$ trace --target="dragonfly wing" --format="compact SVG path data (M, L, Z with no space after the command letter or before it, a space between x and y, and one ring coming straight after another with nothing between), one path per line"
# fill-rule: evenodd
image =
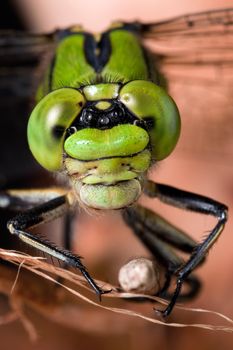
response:
M225 8L227 9L213 10L183 15L175 17L174 18L158 22L150 23L143 24L139 23L138 26L140 33L144 38L158 38L158 40L162 40L165 38L169 38L173 37L177 38L178 34L180 37L189 36L199 36L203 37L203 33L204 34L209 32L213 37L216 34L227 29L232 29L233 13L233 8Z
M22 177L29 176L38 169L32 158L28 149L26 133L28 116L32 107L33 99L40 75L46 66L45 62L53 50L54 46L53 34L43 35L33 35L20 32L4 31L0 33L0 111L1 115L0 122L0 130L3 130L0 140L0 160L0 186L8 185L13 181L19 180Z
M233 92L233 9L225 9L205 12L177 17L173 19L156 23L142 24L140 29L142 37L154 54L155 64L164 75L168 83L168 90L177 103L180 110L183 123L183 129L181 141L179 147L183 150L206 154L210 158L233 156L233 106L232 102Z

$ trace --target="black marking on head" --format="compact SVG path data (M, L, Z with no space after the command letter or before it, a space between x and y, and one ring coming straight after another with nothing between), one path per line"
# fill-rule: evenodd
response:
M153 129L155 125L155 119L152 117L147 116L149 117L144 117L143 120L145 122L147 130L149 131Z
M140 119L127 109L124 104L117 100L111 100L111 106L104 110L100 110L94 105L99 102L90 102L86 104L82 111L72 124L70 128L67 129L68 136L71 132L69 130L74 127L78 130L86 128L94 128L102 130L109 129L115 126L122 124L131 124L136 125L143 128L143 129L147 130L146 122L142 119Z

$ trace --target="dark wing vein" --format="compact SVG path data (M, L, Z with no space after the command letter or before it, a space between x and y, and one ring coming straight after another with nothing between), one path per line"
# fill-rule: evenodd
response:
M167 20L159 22L143 24L141 26L141 32L144 37L153 37L158 36L160 39L167 36L172 37L172 36L183 35L181 36L188 35L201 35L201 36L205 33L211 32L211 35L217 31L221 30L223 32L228 29L232 29L233 19L233 8L229 8L225 9L217 10L212 10L204 12L193 14L189 14L180 16Z

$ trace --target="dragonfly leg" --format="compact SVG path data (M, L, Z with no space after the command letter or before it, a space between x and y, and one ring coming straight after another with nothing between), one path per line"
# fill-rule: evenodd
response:
M68 265L79 269L82 274L85 278L89 284L99 296L109 291L103 291L95 282L92 278L87 271L85 266L82 263L79 256L73 254L68 250L63 249L57 246L53 243L46 239L41 237L37 234L26 231L31 228L47 222L59 217L65 214L69 210L70 206L68 202L67 197L64 195L53 199L47 202L37 206L17 215L7 223L8 228L11 233L17 235L19 238L21 240L27 244L54 257Z
M76 214L69 212L67 212L65 216L64 225L64 237L63 244L66 250L72 250L72 235L74 231L73 228L74 219L77 217Z
M167 291L170 285L171 280L178 268L182 266L184 262L182 258L175 253L174 248L187 253L191 253L197 244L194 240L185 233L157 214L146 208L136 205L138 206L127 208L123 213L123 218L127 224L149 250L159 263L166 269L165 282L159 293L159 295L167 299L171 299L171 295ZM193 275L188 277L185 281L189 288L189 290L179 296L179 300L193 298L198 292L200 288L200 281Z
M66 193L68 191L61 187L54 187L50 188L30 189L23 189L8 190L0 192L0 208L13 210L18 211L24 211L31 208L48 201L52 199L60 196ZM75 215L69 211L65 214L64 227L64 240L63 244L66 250L72 250L71 244L72 236L73 229L72 231L72 225Z
M65 194L67 190L61 187L53 187L51 188L27 189L11 189L4 191L0 191L0 208L4 209L8 209L18 211L24 211L37 205L38 205Z
M187 279L189 275L203 260L203 259L220 235L224 227L227 220L227 208L225 205L211 199L210 198L185 191L169 186L161 184L157 184L151 181L147 181L145 185L145 193L152 198L157 198L165 203L179 208L217 217L217 222L213 229L211 230L209 235L200 243L196 245L192 252L190 257L175 273L177 277L176 288L174 293L168 306L162 313L165 317L170 314L176 302L181 290L183 282Z

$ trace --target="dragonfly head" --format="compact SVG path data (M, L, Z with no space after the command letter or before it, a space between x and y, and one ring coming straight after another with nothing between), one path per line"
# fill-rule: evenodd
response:
M86 206L98 209L119 209L130 205L138 199L142 191L144 177L153 160L160 160L166 157L174 148L179 135L180 125L179 113L174 102L163 89L148 81L137 80L124 84L100 84L87 86L80 90L69 88L64 88L53 91L47 95L37 104L30 117L28 127L28 137L30 149L39 163L49 170L58 171L65 170L69 177L73 188L79 201Z
M88 102L78 117L67 130L67 137L64 144L64 148L66 156L64 161L65 167L80 201L88 207L100 209L117 209L125 207L131 204L137 200L141 193L143 175L150 166L151 158L151 154L149 148L149 137L146 126L146 123L129 112L117 98L116 100L104 100Z

